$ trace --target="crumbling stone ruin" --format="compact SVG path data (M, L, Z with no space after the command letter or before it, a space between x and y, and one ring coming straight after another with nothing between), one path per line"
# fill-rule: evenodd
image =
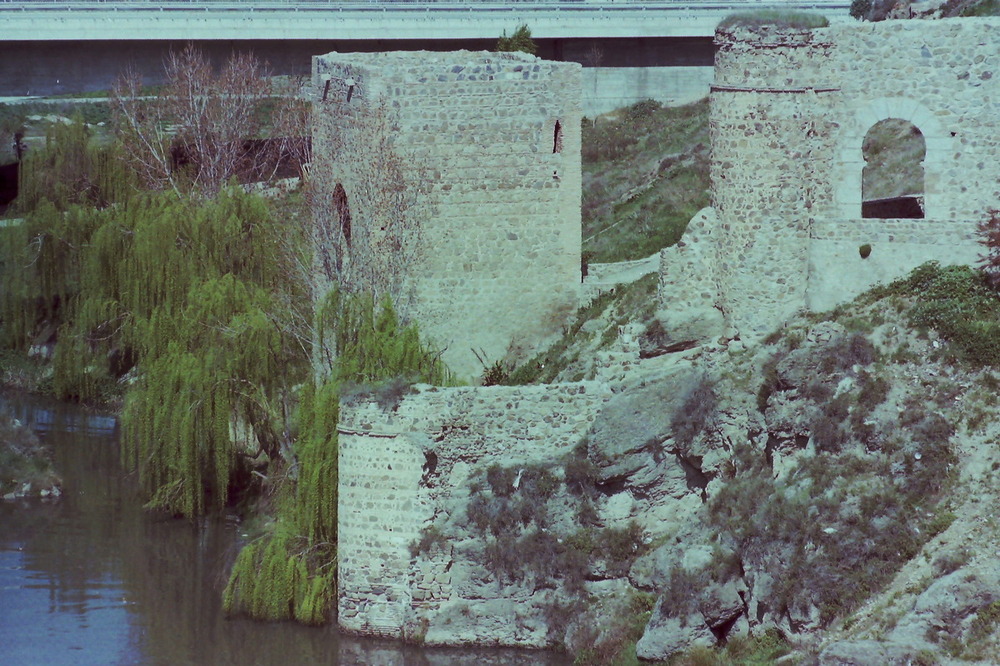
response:
M997 133L1000 20L865 23L810 31L734 30L721 32L711 107L713 205L694 217L681 243L661 253L661 300L663 308L748 339L767 333L798 310L827 308L932 258L951 263L976 260L975 222L1000 201L1000 137ZM571 96L580 94L576 70L524 56L464 54L330 54L313 63L318 109L314 177L327 193L326 244L330 275L376 283L384 276L350 267L378 262L351 246L365 236L379 240L378 200L363 166L387 135L401 164L375 183L421 183L386 206L421 216L419 237L431 256L405 257L412 315L449 346L449 361L470 374L478 368L461 355L472 345L496 359L519 332L544 335L547 314L574 308L579 280L579 114ZM551 643L541 599L560 600L554 591L503 585L463 553L475 551L476 541L436 543L420 554L415 547L432 526L460 524L470 502L470 479L491 464L555 465L600 422L617 431L622 423L662 431L664 424L635 423L634 397L615 403L621 373L592 382L528 387L437 388L422 386L389 405L358 397L342 404L340 427L338 622L350 632L424 640L430 644L485 643L541 647ZM891 117L912 123L925 142L918 216L904 218L870 217L862 212L863 144L872 126ZM398 119L353 145L354 160L330 141L334 133L370 126L377 100L386 100ZM675 466L677 492L656 505L665 515L684 502L701 505L684 470ZM627 592L627 579L588 581L589 591ZM607 524L640 509L616 507L625 491L606 501ZM645 439L623 436L633 457L646 455ZM675 394L679 379L641 389ZM643 516L660 525L664 516L648 510ZM669 486L651 472L650 488ZM660 655L644 638L643 655ZM643 463L660 474L668 465ZM661 413L668 395L653 401Z
M661 304L675 319L696 317L710 324L720 322L704 313L721 312L731 334L750 340L765 335L799 309L826 310L859 294L874 283L889 281L932 258L946 264L976 261L975 223L1000 204L1000 138L996 130L1000 92L1000 19L951 19L938 21L894 21L841 25L815 30L731 29L718 31L715 81L711 90L712 206L694 217L681 242L661 253ZM927 153L923 161L922 218L866 217L862 211L863 144L872 127L888 118L908 121L923 137Z
M349 286L393 293L403 316L419 322L423 333L444 352L444 359L461 378L477 377L483 369L472 350L491 362L503 358L512 343L529 347L554 332L577 307L580 293L581 197L580 132L580 65L550 62L523 53L449 52L330 54L313 58L315 101L313 181L318 192L316 207L321 275Z
M424 530L453 510L458 514L450 518L461 520L471 474L492 464L550 464L576 447L611 393L599 381L525 387L421 387L388 411L374 401L362 400L344 405L339 426L338 615L340 627L353 633L421 639L430 644L483 643L544 647L547 642L545 626L535 620L525 626L515 618L535 608L519 608L513 596L524 591L484 582L482 565L458 554L450 543L419 556L413 551ZM487 627L469 621L469 613L493 616ZM456 632L455 620L461 616L465 630Z

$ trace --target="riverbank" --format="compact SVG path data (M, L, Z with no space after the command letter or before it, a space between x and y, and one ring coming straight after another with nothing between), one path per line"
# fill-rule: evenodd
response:
M0 415L0 499L7 501L27 497L58 498L61 494L61 480L54 470L50 452L42 443L37 436L12 416Z

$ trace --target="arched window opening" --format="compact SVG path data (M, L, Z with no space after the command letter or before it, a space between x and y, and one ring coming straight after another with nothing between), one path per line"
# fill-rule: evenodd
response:
M924 218L924 161L926 154L926 142L920 130L909 121L898 118L890 118L880 121L871 127L865 137L862 147L865 164L862 175L862 218Z
M556 120L554 125L553 142L553 153L561 153L563 146L563 140L562 127L560 121Z
M351 215L345 191L341 184L336 184L333 196L333 201L336 214L339 224L342 237L347 248L351 248Z

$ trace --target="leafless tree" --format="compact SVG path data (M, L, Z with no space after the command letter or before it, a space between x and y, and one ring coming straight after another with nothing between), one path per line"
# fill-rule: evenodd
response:
M326 136L329 144L323 148L322 163L313 164L314 178L330 182L327 188L311 187L312 206L317 222L317 259L328 284L337 283L342 289L371 291L377 297L387 293L405 310L407 282L422 253L422 225L432 212L427 196L431 184L425 160L398 145L399 128L396 113L385 100L373 100L364 104L323 103L316 112L338 116L332 119L335 129ZM325 173L334 164L342 171Z
M165 63L167 84L157 95L147 95L143 89L141 77L131 70L118 79L113 87L111 101L115 126L135 169L150 186L212 194L233 177L244 183L265 180L272 176L283 162L294 160L301 164L307 161L308 105L290 89L278 89L261 64L251 54L233 54L217 74L200 50L189 43L182 51L169 53Z

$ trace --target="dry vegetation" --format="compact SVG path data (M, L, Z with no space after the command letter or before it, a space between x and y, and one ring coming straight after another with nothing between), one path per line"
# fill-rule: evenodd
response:
M643 258L678 241L693 214L708 204L708 102L704 100L686 106L665 108L653 100L648 100L583 123L583 231L585 256L592 262L609 262Z

